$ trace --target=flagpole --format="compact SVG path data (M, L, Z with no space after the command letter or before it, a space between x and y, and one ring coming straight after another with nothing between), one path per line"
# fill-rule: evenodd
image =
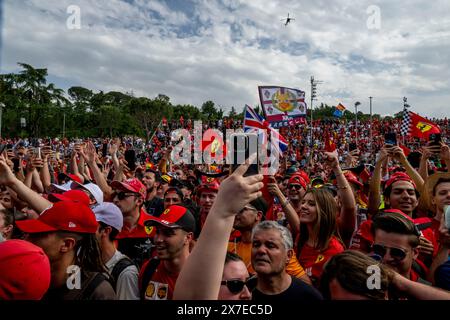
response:
M372 112L372 101L373 97L371 96L369 97L370 101L370 151L372 154L373 147L372 130L373 125Z

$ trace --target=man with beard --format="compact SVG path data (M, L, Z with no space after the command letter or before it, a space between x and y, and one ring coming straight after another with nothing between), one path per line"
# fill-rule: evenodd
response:
M147 195L144 204L147 213L154 216L160 216L164 209L164 204L162 199L157 196L157 190L160 184L160 177L157 171L151 169L147 169L144 174L142 181L147 190Z
M166 209L160 217L152 217L144 223L148 227L153 226L157 229L154 241L156 248L157 257L148 260L143 266L139 276L139 281L142 300L171 300L175 286L176 281L180 272L190 253L189 247L192 240L195 229L195 220L192 214L187 208L176 205L172 205Z
M288 300L305 301L322 300L321 294L311 286L300 280L290 275L286 271L286 266L294 253L292 236L288 229L274 221L264 221L254 227L252 237L252 251L251 253L252 265L257 274L258 281L256 287L252 293L252 299L258 301L284 301Z

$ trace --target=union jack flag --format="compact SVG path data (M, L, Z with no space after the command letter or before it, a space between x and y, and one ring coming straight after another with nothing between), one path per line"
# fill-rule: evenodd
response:
M279 153L279 154L288 150L288 144L285 138L278 133L278 130L273 129L267 121L261 116L254 111L250 106L246 105L245 107L244 126L244 132L249 133L257 133L260 140L263 146L267 141L269 133L271 136L271 143L275 151Z

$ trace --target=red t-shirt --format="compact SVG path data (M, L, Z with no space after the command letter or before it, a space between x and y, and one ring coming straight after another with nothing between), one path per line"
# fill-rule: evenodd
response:
M335 237L333 236L329 243L329 245L327 249L321 252L314 248L306 244L301 248L300 255L298 259L300 263L304 268L308 276L314 281L319 279L323 270L324 265L331 257L344 251L344 247L340 241Z
M154 273L146 288L140 289L145 291L144 300L172 300L175 286L179 273L169 273L165 267L164 262L161 262ZM141 283L143 275L142 271L146 269L146 267L150 260L147 260L144 264L139 275L139 283Z

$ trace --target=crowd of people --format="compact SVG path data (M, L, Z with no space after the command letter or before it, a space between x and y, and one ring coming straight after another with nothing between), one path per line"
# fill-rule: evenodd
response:
M281 300L366 299L386 300L413 299L450 299L450 147L450 125L446 119L434 121L440 126L442 138L440 144L400 136L401 119L387 121L377 120L354 123L341 120L315 120L311 128L306 124L283 128L279 132L288 140L288 150L280 156L280 166L275 175L246 174L249 164L242 164L232 172L228 164L174 164L172 130L183 128L192 131L194 124L192 120L167 122L159 126L149 141L138 137L106 138L8 138L2 140L0 157L0 300L165 300L169 299L206 300L252 300L269 302ZM215 128L219 130L242 128L242 120L223 119L202 124L202 129ZM387 132L396 132L398 145L386 144L384 136Z

